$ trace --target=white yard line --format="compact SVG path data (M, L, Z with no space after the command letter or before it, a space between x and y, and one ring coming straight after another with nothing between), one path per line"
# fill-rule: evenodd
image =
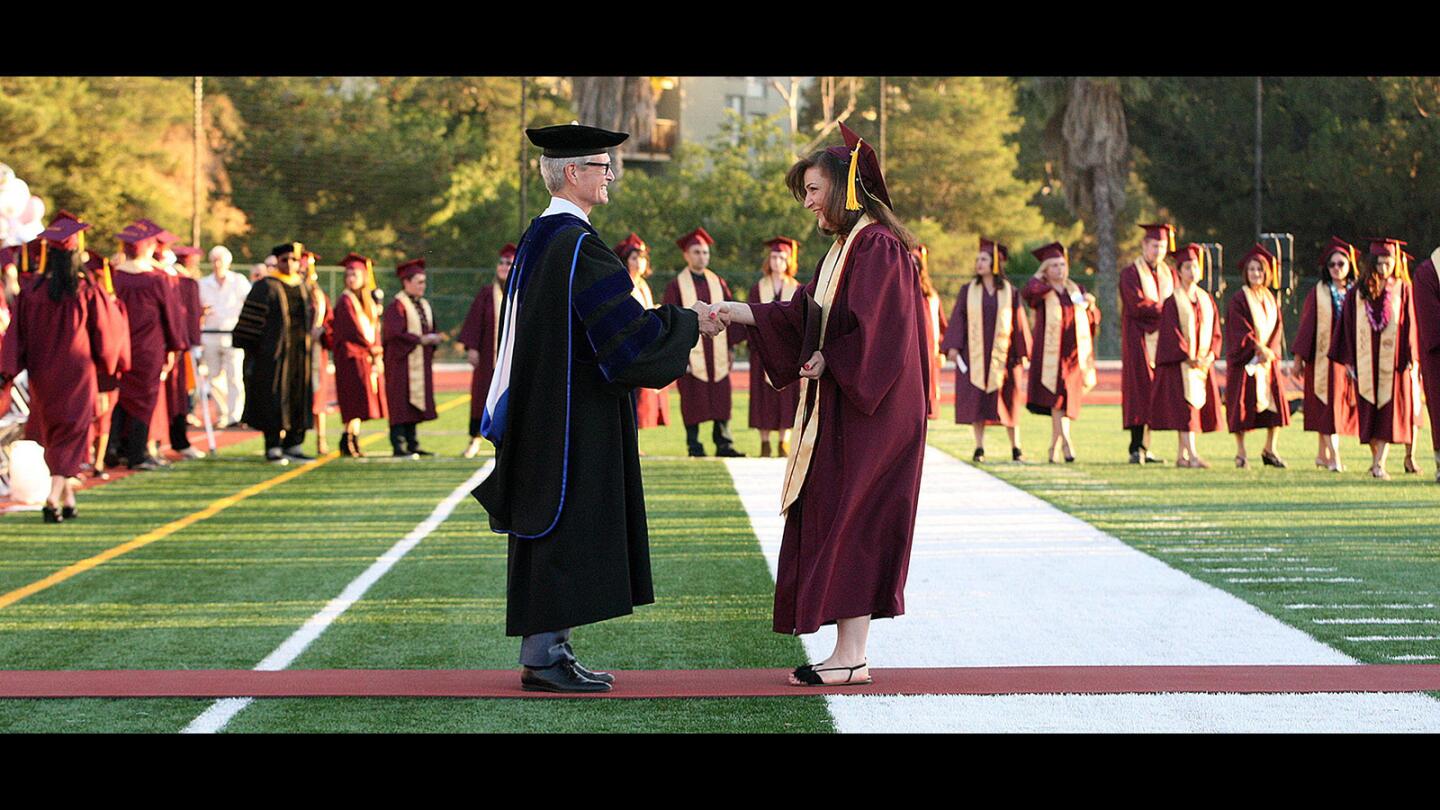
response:
M1357 662L1220 589L1195 579L1035 497L930 447L926 456L906 598L907 615L873 625L868 652L878 667L1101 665L1348 664ZM1412 694L1334 694L1326 695L1186 695L826 697L840 731L1440 731L1440 702ZM783 461L734 458L726 462L773 575L783 526L777 511ZM803 639L811 661L825 657L833 644L833 627Z
M454 510L489 473L494 464L493 458L438 504L429 516L383 554L368 568L278 647L254 667L254 671L277 671L286 669L340 616L351 606L362 598L369 588L416 546L442 524ZM181 733L215 733L221 731L233 717L249 705L253 697L219 699L186 727Z

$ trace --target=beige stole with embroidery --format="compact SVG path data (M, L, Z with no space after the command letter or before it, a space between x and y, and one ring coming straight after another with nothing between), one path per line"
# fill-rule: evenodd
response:
M702 336L698 339L689 356L690 374L703 382L716 382L725 378L730 370L727 333L723 331L710 338L715 367L713 378L708 376L704 357L703 342L706 338ZM677 278L683 308L691 308L698 299L694 278L690 270L686 268L681 270ZM723 302L723 292L718 276L707 268L703 273L707 284L711 305Z
M1207 294L1200 290L1197 300L1192 303L1187 295L1181 294L1173 295L1177 308L1181 333L1185 340L1190 360L1198 360L1206 354L1199 349L1202 340L1208 345L1213 338L1215 306ZM1185 401L1195 408L1204 407L1208 398L1207 384L1208 371L1181 363L1182 384ZM1201 309L1201 322L1197 331L1194 320L1194 309L1196 305Z
M977 280L971 283L967 298L967 329L969 376L971 385L988 393L999 390L1005 371L1005 364L1011 344L1013 328L1012 287L1006 280L997 286L996 295L997 314L988 374L985 369L983 346L983 283Z
M1273 371L1271 362L1257 362L1260 355L1259 348L1269 344L1269 338L1273 334L1278 322L1278 312L1275 301L1268 289L1261 288L1265 294L1263 298L1255 294L1252 288L1248 285L1241 289L1246 299L1252 323L1255 328L1257 344L1256 357L1247 367L1247 371L1253 370L1253 374L1256 384L1256 412L1277 411L1277 404L1272 400L1270 383Z
M648 310L655 308L653 297L653 293L648 283L643 278L637 277L633 279L634 286L632 292L632 296L643 308Z
M1378 372L1374 369L1373 360L1372 330L1367 315L1368 304L1358 290L1355 299L1358 311L1356 319L1357 371L1361 397L1380 409L1389 404L1393 395L1400 298L1399 282L1394 282L1387 305L1389 320L1380 336L1379 359L1380 364Z
M1328 285L1322 282L1316 284L1313 292L1316 321L1315 349L1311 367L1314 394L1321 403L1329 404L1330 363L1328 356L1331 346L1333 331L1333 299Z
M1045 300L1046 321L1041 376L1042 385L1053 393L1057 391L1060 364L1061 327L1063 316L1059 295L1052 287ZM1083 393L1087 393L1096 386L1097 377L1087 304L1079 303L1074 306L1075 311L1074 326L1078 361L1083 374ZM1064 282L1065 293L1073 301L1079 293L1078 285L1068 279ZM1072 397L1076 392L1068 392Z
M817 437L821 415L821 399L818 392L807 419L806 405L810 387L819 382L802 376L799 381L798 405L792 431L799 439L791 446L782 488L782 500L781 515L785 513L801 492L807 474ZM821 310L820 339L817 350L822 350L834 299L840 283L850 249L864 229L876 223L867 215L863 213L842 244L838 239L829 249L816 278L815 299ZM801 363L808 362L809 358L803 358Z
M763 277L759 283L759 303L766 304L772 303L775 299L775 294L773 282L770 277ZM788 276L782 276L780 300L786 302L791 301L799 287L798 282ZM768 374L764 373L765 382L773 388L775 387Z
M1154 272L1151 271L1142 258L1134 262L1140 282L1142 294L1148 299L1162 305L1164 301L1173 295L1174 277L1162 258ZM1143 344L1148 366L1152 369L1155 367L1155 357L1159 334L1158 330L1144 335Z
M364 305L360 295L349 289L345 289L341 294L350 298L355 316L354 320L361 335L369 345L373 345L375 341L377 324L371 318L367 309ZM379 376L383 367L380 356L372 356L372 366L369 382L372 393L378 393L379 387Z
M417 343L407 355L408 387L408 401L415 408L422 411L426 409L424 362L424 346ZM416 301L402 291L394 299L400 303L406 319L406 331L411 335L422 336L420 312L416 305ZM425 322L433 325L433 316L429 302L422 298L417 302L424 311Z

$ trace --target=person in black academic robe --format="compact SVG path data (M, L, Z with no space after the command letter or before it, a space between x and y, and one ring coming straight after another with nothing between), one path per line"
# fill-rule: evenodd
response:
M547 149L540 168L554 197L522 236L500 317L506 328L481 428L496 447L495 468L473 493L488 512L491 530L508 535L506 634L521 640L522 687L550 691L606 691L613 677L581 668L569 643L570 628L632 613L635 606L654 602L632 387L662 387L685 373L687 359L700 334L695 313L670 305L646 311L632 296L633 283L626 268L588 222L589 208L608 200L608 149L626 136L576 124L527 131L533 142Z
M310 366L312 310L299 269L299 261L303 248L298 242L278 245L271 253L277 258L277 268L255 283L246 299L233 334L233 345L245 351L246 406L244 420L250 427L264 432L267 460L284 464L291 460L313 460L302 449L307 428L311 421L312 400Z

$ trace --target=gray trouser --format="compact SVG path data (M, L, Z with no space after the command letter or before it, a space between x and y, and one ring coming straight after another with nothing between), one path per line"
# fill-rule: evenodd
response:
M520 649L519 663L524 666L534 668L545 668L567 660L572 661L577 660L569 643L571 628L523 636Z

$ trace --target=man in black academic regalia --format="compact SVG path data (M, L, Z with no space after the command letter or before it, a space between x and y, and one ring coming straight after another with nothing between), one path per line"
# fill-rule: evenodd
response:
M475 491L495 532L508 534L507 635L521 636L522 687L528 690L586 692L610 690L613 676L581 667L569 644L570 628L632 613L634 606L654 603L635 415L629 392L635 387L661 388L685 373L688 356L700 333L717 334L722 325L708 305L698 304L693 311L670 305L647 311L633 297L629 272L587 220L592 207L608 202L608 184L614 177L609 150L629 135L573 124L526 130L531 142L544 149L540 169L552 198L548 208L530 224L519 244L502 308L499 354L482 422L482 434L496 445L495 469Z
M244 373L246 396L244 423L264 434L267 459L277 464L314 460L301 449L311 418L312 398L310 368L312 310L300 264L303 247L300 243L284 243L271 250L277 266L254 284L243 306L233 333L233 345L245 352Z

